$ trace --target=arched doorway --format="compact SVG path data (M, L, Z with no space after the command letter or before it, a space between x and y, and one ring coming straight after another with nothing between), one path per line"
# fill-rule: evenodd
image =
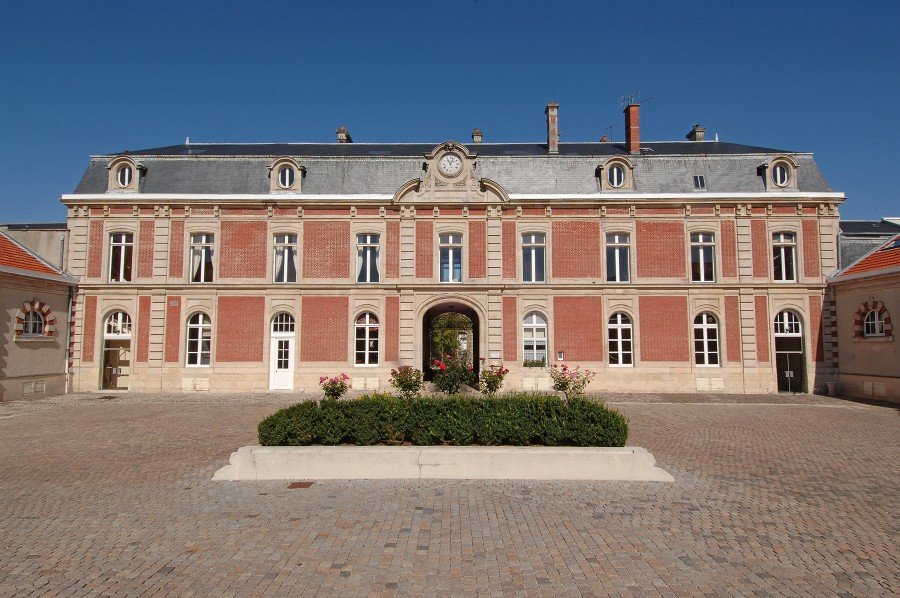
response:
M132 322L130 316L122 311L114 311L108 315L104 322L103 335L104 352L101 389L120 390L127 390L129 386L128 380L130 374Z
M775 354L777 377L778 392L805 392L805 364L803 334L801 321L798 315L792 311L784 310L777 314L774 322Z
M295 321L292 315L282 311L271 320L270 337L270 390L292 390L294 381Z
M472 367L477 378L479 371L480 343L479 316L473 308L463 303L450 301L430 308L423 315L422 354L423 358L422 367L425 380L429 381L433 379L432 365L435 359L443 359L446 354L454 355L466 360Z

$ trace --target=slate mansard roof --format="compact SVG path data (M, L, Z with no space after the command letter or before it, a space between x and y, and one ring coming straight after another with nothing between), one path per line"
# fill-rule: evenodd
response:
M193 143L93 157L74 194L98 194L107 192L108 163L117 156L130 155L146 169L140 192L158 194L266 194L270 188L268 168L276 157L290 156L306 169L302 194L392 194L408 181L423 176L424 156L440 143L408 143L386 144L348 143L197 144ZM498 182L509 194L586 194L599 192L596 168L613 155L629 159L634 166L634 193L685 193L694 191L693 175L704 175L707 193L749 193L766 191L764 176L759 167L778 155L789 155L798 162L798 192L831 192L811 154L711 141L682 142L643 142L640 155L629 155L623 142L559 143L559 155L549 156L545 144L517 143L465 144L477 157L476 175Z

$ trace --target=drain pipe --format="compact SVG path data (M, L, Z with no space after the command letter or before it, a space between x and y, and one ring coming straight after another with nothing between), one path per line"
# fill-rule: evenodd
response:
M66 337L64 374L65 386L65 394L69 394L70 384L70 360L71 350L72 328L74 320L72 314L74 295L72 285L68 285L67 312L66 317L67 323L66 328L67 332Z

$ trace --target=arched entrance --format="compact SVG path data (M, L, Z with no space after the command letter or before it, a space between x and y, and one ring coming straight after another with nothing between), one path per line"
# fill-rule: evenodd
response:
M443 359L447 354L458 356L470 363L477 378L479 372L480 346L479 318L475 309L461 302L450 301L431 307L422 316L422 369L425 380L429 381L433 379L432 365L435 359Z
M803 334L801 321L798 315L792 311L784 310L777 314L774 323L775 352L778 392L805 392L805 364Z
M104 342L102 380L101 389L127 390L129 386L128 379L130 374L132 323L130 316L122 311L114 311L108 315L104 322L103 334Z

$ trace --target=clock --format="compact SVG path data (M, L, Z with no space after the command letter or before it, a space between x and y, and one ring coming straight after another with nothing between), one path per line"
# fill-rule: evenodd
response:
M448 153L440 158L438 165L440 172L449 177L458 175L462 169L462 161L460 157L453 153Z

